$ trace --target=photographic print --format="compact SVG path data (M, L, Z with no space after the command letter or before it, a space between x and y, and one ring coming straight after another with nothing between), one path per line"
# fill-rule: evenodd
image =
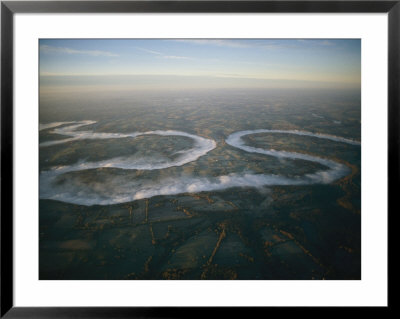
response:
M361 280L361 39L39 39L39 280L52 280Z

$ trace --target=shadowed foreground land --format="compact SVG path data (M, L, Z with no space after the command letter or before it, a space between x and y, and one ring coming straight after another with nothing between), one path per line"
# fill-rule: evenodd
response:
M209 194L154 197L149 200L139 200L132 203L102 207L96 206L90 207L62 204L54 201L42 200L40 205L41 245L40 279L321 279L359 279L360 252L357 248L360 235L357 231L360 215L350 213L336 202L336 197L342 195L334 186L310 186L306 187L274 187L269 190L268 198L253 189L233 189L222 194ZM293 206L319 207L319 203L332 208L325 210L300 208L293 211ZM60 213L54 216L54 210Z

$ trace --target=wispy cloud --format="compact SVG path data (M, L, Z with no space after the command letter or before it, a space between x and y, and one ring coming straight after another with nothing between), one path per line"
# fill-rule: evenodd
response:
M167 55L161 52L147 49L139 47L136 48L138 49L145 52L155 55L161 58L167 59L184 60L193 60L193 58L185 56Z
M200 45L210 45L228 47L241 48L245 48L250 47L252 46L247 43L246 43L236 40L215 39L179 39L175 41L189 43Z
M288 44L279 43L272 41L268 41L270 42L256 40L252 41L247 40L247 41L238 40L222 39L179 39L175 41L188 43L196 45L208 45L221 47L241 49L252 48L267 49L271 50L288 48Z
M57 47L46 45L41 45L40 48L40 52L45 53L69 54L73 54L95 56L116 57L120 56L119 55L111 52L106 51L94 50L80 50L63 47Z
M272 49L270 50L279 49L288 49L296 47L296 42L289 43L288 41L284 42L281 41L279 42L272 40L268 41L260 41L256 39L253 41L232 40L228 39L179 39L175 41L193 44L196 45L209 45L222 47L235 48L249 48ZM321 46L333 46L336 44L332 41L327 40L311 39L298 39L297 41L298 43L311 44Z
M145 52L156 55L163 55L163 53L156 51L143 48L139 47L135 47L138 49L144 52Z

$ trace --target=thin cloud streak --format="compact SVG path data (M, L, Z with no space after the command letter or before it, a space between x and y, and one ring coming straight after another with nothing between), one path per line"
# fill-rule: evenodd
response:
M240 48L244 49L249 48L275 49L284 49L290 47L286 44L278 44L274 43L266 44L262 44L256 40L251 42L249 41L244 42L239 40L211 39L179 39L174 41L193 44L198 45L210 45L222 47L235 48Z
M106 51L94 50L79 50L63 47L55 47L47 45L41 45L40 48L40 52L49 54L53 53L62 54L79 54L93 56L117 57L120 55L110 52Z
M143 48L139 47L135 47L138 49L144 52L145 52L156 55L163 55L163 53L156 51Z
M194 60L193 58L185 56L179 56L171 55L167 55L161 52L147 49L138 47L136 48L138 49L145 52L152 54L165 59L185 60Z
M223 47L236 48L257 48L273 50L286 49L297 47L295 42L291 43L293 44L285 43L280 44L276 43L272 40L268 44L264 43L260 43L256 38L254 41L246 41L223 39L178 39L177 42L181 42L193 44L198 45L210 45ZM304 39L298 39L297 41L298 43L311 44L321 46L333 46L336 44L333 42L328 40L310 39L312 40Z
M247 48L252 46L242 42L229 40L211 39L179 39L174 41L180 42L196 44L201 45L211 45L228 47L237 48Z

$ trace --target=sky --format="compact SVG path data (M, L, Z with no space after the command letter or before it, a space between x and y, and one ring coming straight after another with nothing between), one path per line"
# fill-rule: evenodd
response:
M361 40L357 39L143 39L40 39L39 44L40 76L40 88L109 89L160 89L257 88L360 88L361 78Z

